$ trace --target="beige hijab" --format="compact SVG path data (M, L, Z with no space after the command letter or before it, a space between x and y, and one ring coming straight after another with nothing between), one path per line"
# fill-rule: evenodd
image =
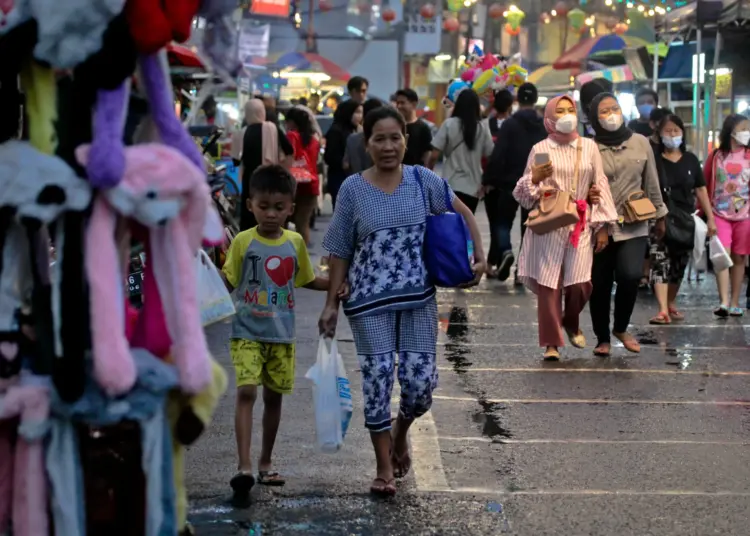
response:
M258 124L262 124L262 165L279 164L279 149L278 130L275 124L266 120L266 110L263 102L258 99L252 98L245 104L245 120L247 125Z

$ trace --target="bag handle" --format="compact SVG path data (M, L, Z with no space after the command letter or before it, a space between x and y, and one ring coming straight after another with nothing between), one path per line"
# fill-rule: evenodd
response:
M421 175L419 170L419 166L413 166L413 173L421 193L422 199L423 197L423 202L427 209L428 215L431 213L430 205L425 195L423 184L421 179Z
M420 172L420 166L414 166L414 174L422 195L424 203L426 204L429 213L432 214L429 199L426 197ZM444 192L446 207L449 212L452 210L452 205L450 197L450 188L447 181L441 178L444 188Z
M582 145L580 135L577 140L576 149L576 159L575 163L573 180L572 193L575 194L577 189L577 185L579 181L580 171L580 167L582 156Z

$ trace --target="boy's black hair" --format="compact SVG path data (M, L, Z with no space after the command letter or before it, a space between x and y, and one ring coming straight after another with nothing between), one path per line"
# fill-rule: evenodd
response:
M503 114L508 112L512 107L514 100L512 93L507 89L503 89L495 92L494 95L493 106L495 110L499 113Z
M249 179L248 194L250 199L256 194L260 193L289 195L293 200L296 190L296 179L283 167L276 164L259 166Z
M417 93L413 89L409 88L399 89L396 93L397 97L401 96L406 98L409 102L414 103L419 103L419 97Z
M673 115L673 111L668 108L660 108L656 107L652 111L648 119L653 122L658 125L659 125L664 118L668 116Z
M635 98L636 102L642 97L647 96L652 96L657 106L659 103L659 97L658 93L649 87L643 87L637 91Z
M361 90L363 86L369 86L369 82L366 78L359 76L354 76L348 81L347 85L347 89L349 92Z

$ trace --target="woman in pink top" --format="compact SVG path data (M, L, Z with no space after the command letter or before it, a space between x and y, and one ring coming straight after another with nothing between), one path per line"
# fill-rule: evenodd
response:
M309 113L303 107L292 107L286 114L287 136L294 150L294 157L295 165L303 166L309 171L312 181L304 183L298 183L295 199L295 207L292 220L298 233L302 235L306 245L310 246L310 224L312 215L316 208L320 191L320 183L317 168L318 156L320 152L320 142L312 120Z
M532 148L525 173L515 187L513 195L522 207L528 210L535 208L541 197L543 188L553 188L574 193L579 205L580 222L542 235L525 232L519 262L519 279L538 296L539 344L545 348L544 359L559 360L558 348L564 345L563 328L573 346L583 348L587 342L579 326L579 316L592 293L591 272L595 240L597 252L608 244L607 228L603 224L617 221L617 214L611 195L608 181L602 169L600 154L595 142L577 135L577 111L573 100L566 95L549 100L545 109L544 122L549 137ZM598 190L598 202L589 207L586 201L593 186ZM548 163L536 165L537 155L547 154ZM578 173L576 177L576 163L578 159Z
M726 118L721 131L719 148L710 155L703 167L709 196L711 202L719 240L731 255L733 268L715 273L721 304L713 313L722 319L728 316L743 316L744 312L739 306L740 293L745 274L745 264L750 251L750 153L747 148L750 143L750 121L744 116L736 114ZM728 293L731 285L731 301Z

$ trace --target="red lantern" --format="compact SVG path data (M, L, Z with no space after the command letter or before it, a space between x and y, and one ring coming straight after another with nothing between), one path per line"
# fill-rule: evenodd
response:
M454 32L458 30L460 26L459 22L457 18L452 16L449 16L444 20L443 25L443 30L450 32Z
M521 32L521 26L519 26L514 30L510 23L506 23L504 27L504 29L507 34L511 36L518 36Z
M502 18L504 13L505 9L501 4L497 3L493 3L488 9L488 13L489 17L495 20Z
M361 0L358 4L357 8L359 13L363 15L369 14L372 10L372 5L368 2L365 0Z
M388 8L384 9L381 16L383 20L387 23L390 23L394 21L396 17L396 11L391 8Z
M558 16L565 17L569 11L569 7L568 6L565 2L561 1L558 1L554 8Z
M435 14L435 6L430 3L425 3L420 9L420 14L422 18L426 20L430 20L434 18Z
M628 31L629 27L626 23L621 22L617 24L616 24L614 28L614 33L618 35L622 35L624 34Z
M321 12L326 12L330 11L333 7L331 0L319 0L319 8Z

